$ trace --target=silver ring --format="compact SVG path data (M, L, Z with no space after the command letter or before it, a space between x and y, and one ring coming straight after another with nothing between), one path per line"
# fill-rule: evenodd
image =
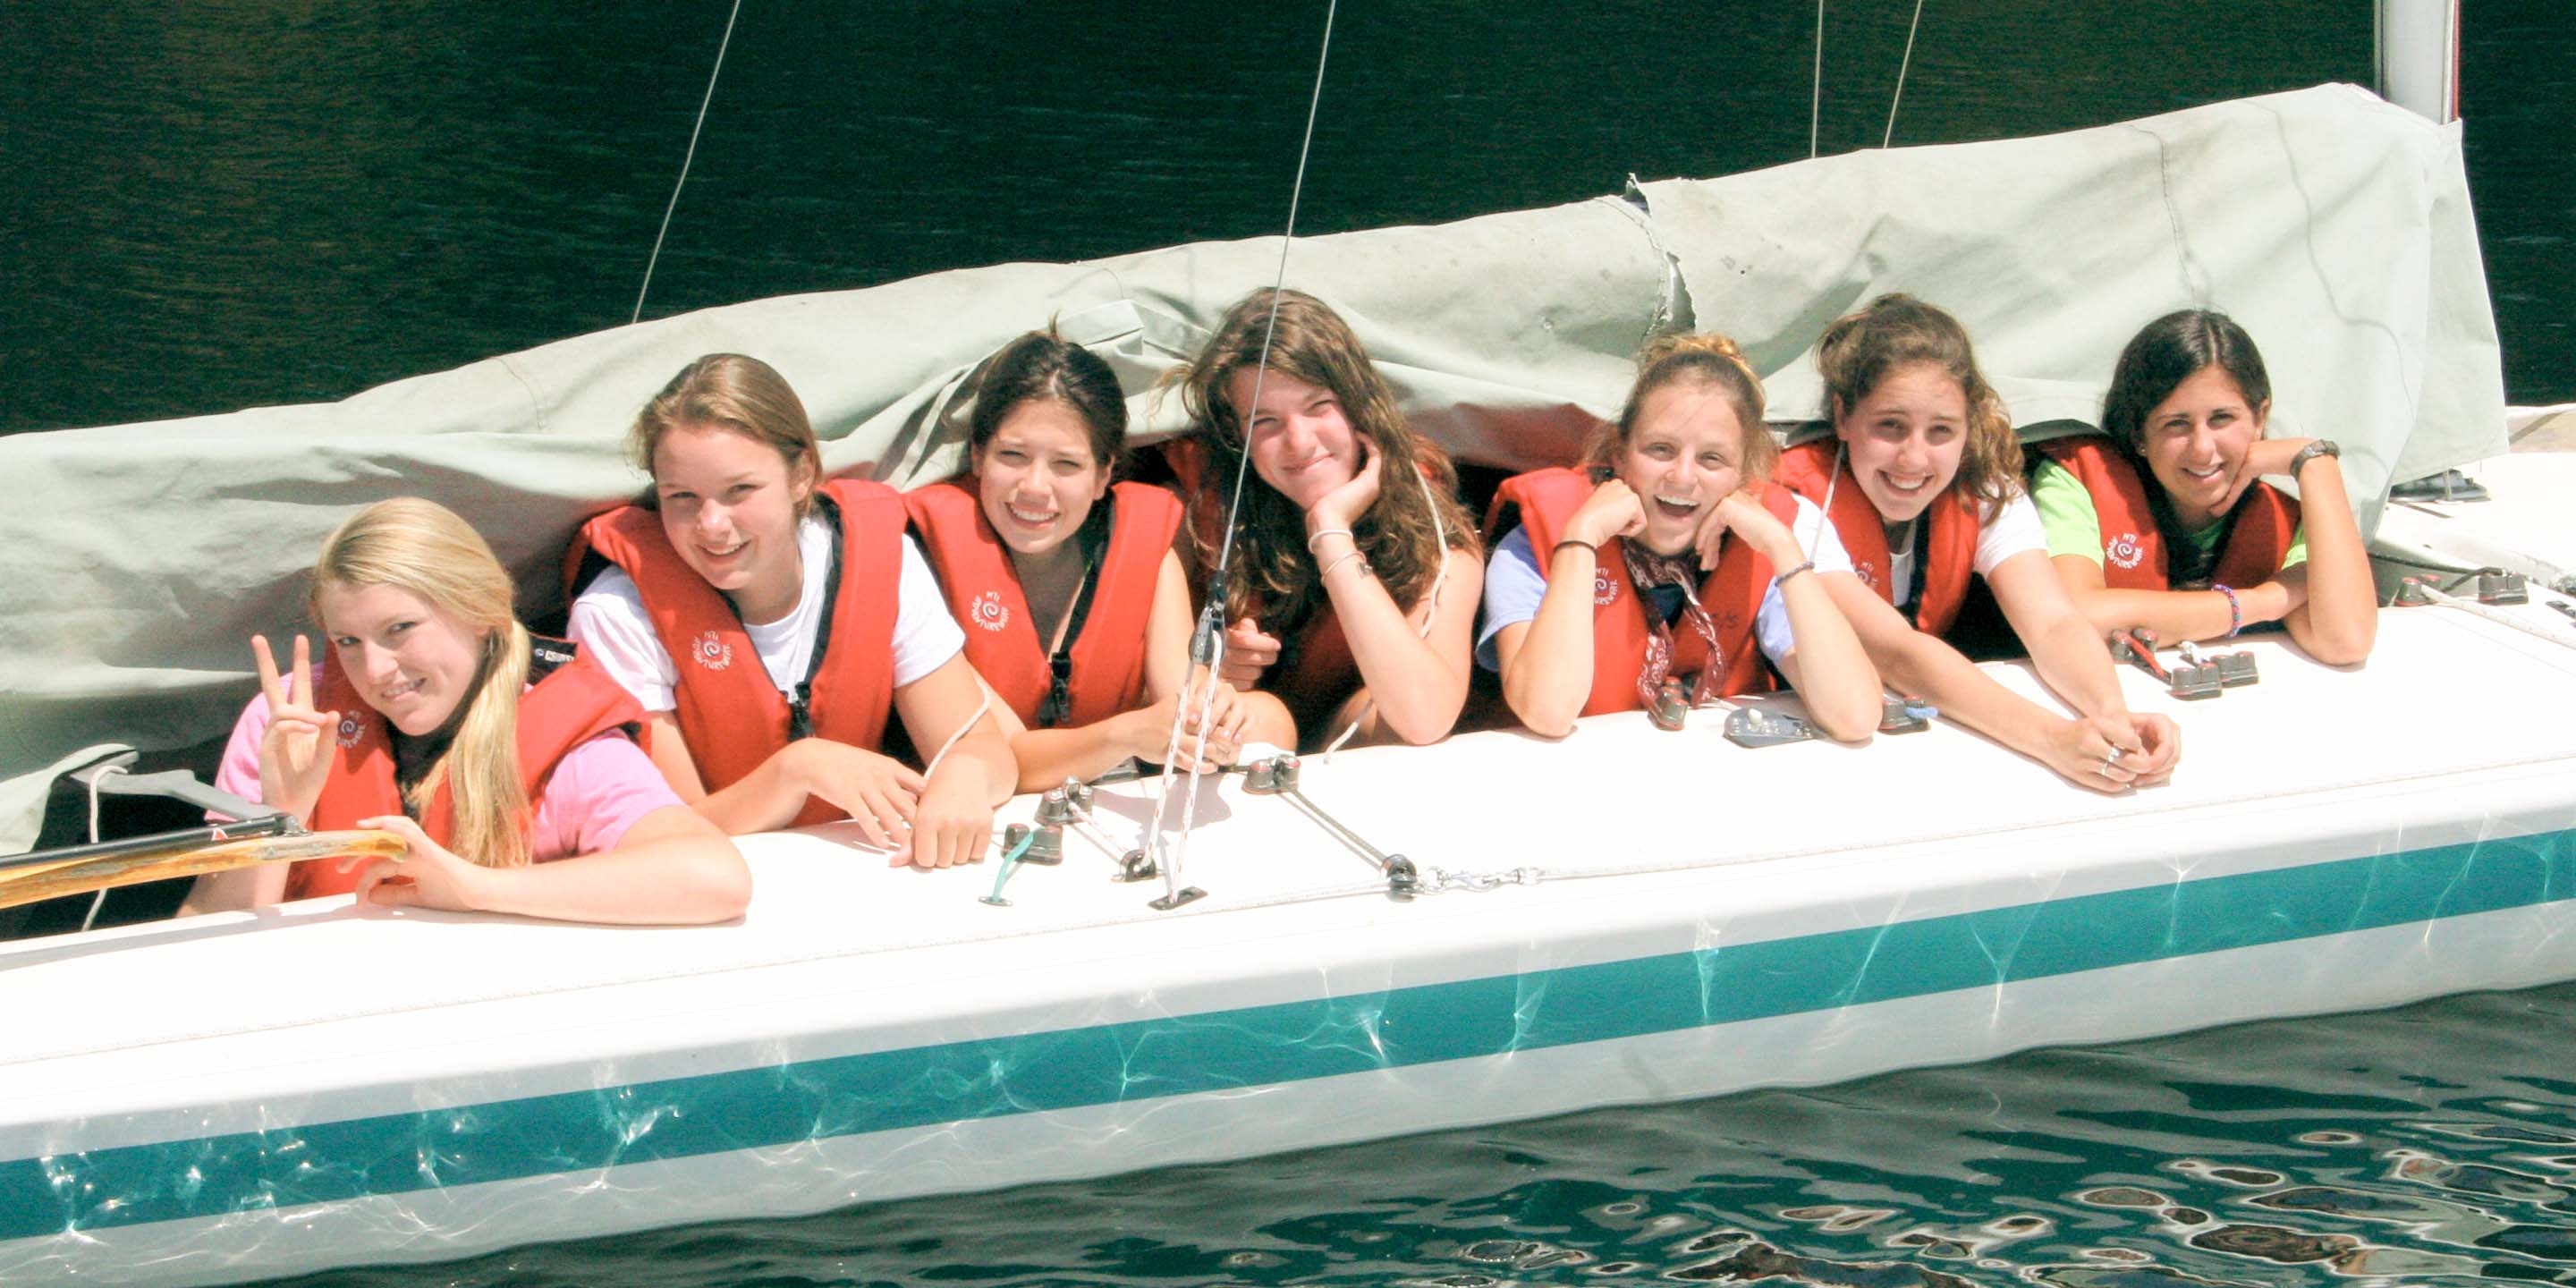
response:
M2103 771L2107 777L2108 772L2118 764L2124 755L2124 750L2115 745L2107 750L2103 759Z

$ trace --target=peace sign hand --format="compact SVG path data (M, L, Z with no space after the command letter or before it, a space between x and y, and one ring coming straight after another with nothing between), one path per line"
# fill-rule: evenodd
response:
M299 632L294 639L291 671L282 676L267 638L254 635L253 653L270 718L261 740L259 758L262 802L308 823L332 763L330 744L340 719L339 713L313 709L311 694L298 691L310 685L311 667L308 639Z

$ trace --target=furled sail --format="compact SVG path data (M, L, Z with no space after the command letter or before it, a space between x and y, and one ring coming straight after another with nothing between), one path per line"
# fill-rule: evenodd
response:
M1828 320L1885 290L1910 290L1961 315L2020 423L2090 419L2118 348L2144 321L2178 306L2211 304L2245 321L2270 362L2281 429L2337 437L2354 494L2504 450L2503 394L2495 335L2455 127L2437 127L2348 87L2325 86L2045 138L1855 153L1716 180L1647 183L1630 195L1454 223L1300 239L1287 280L1349 316L1417 423L1467 459L1513 468L1559 462L1625 392L1629 356L1658 327L1690 324L1734 333L1771 383L1779 415L1813 416L1818 396L1808 347ZM521 578L523 610L548 610L561 546L583 515L641 491L621 444L634 413L681 365L706 352L745 351L777 365L802 395L826 443L826 466L907 484L955 470L975 365L1013 335L1049 320L1111 356L1153 432L1173 430L1178 409L1145 396L1154 377L1193 350L1228 303L1273 278L1276 241L1199 244L1071 265L1022 264L947 272L864 290L763 300L648 322L394 383L333 403L0 439L0 532L12 574L0 580L0 778L103 740L172 748L220 737L250 690L246 636L303 626L302 575L323 536L354 508L392 494L425 494L468 516Z

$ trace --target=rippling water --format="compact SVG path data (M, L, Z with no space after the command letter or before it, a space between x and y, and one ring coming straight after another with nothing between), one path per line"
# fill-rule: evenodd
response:
M0 124L0 280L11 285L0 319L0 431L111 423L343 397L371 385L626 322L725 27L726 0L558 0L533 7L452 0L96 0L0 5L0 75L14 90ZM645 313L648 317L790 292L857 287L969 264L1090 257L1281 228L1322 25L1320 5L746 2ZM1618 0L1417 0L1341 8L1299 228L1315 233L1457 218L1614 193L1626 178L1719 175L1807 155L1815 14L1798 3L1683 8ZM2373 26L2367 1L1946 0L1926 7L1894 132L1898 144L1973 140L2085 127L2220 99L2373 76ZM2477 0L2464 46L2468 165L2515 401L2576 400L2576 266L2574 6L2563 0ZM1878 144L1913 10L1904 0L1834 0L1827 7L1818 145L1830 153Z
M302 1283L346 1285L1061 1285L1566 1285L1684 1281L1880 1288L2033 1283L2082 1288L2509 1282L2576 1283L2576 985L2520 993L2474 995L2374 1014L2267 1023L2114 1047L2032 1053L1980 1066L1909 1072L1827 1089L1764 1092L1104 1180L881 1205L801 1220L713 1225L530 1249L441 1267L321 1276Z

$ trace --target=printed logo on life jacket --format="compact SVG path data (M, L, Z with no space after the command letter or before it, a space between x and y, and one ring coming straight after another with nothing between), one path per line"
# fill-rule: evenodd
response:
M1618 597L1620 583L1606 569L1596 568L1594 601L1597 606L1605 606L1614 603Z
M2139 534L2127 531L2105 543L2105 556L2111 563L2124 570L2136 569L2143 560L2144 553Z
M1881 579L1874 561L1862 560L1855 560L1852 565L1853 571L1859 580L1865 585L1875 589L1881 585Z
M697 664L706 669L716 671L727 669L733 660L732 648L715 631L711 630L703 633L693 644L690 652Z
M992 632L999 632L1006 627L1010 619L1010 611L1003 602L998 590L987 590L970 603L970 616L975 625Z
M343 716L337 727L335 739L342 748L355 748L363 737L363 725L356 716Z

